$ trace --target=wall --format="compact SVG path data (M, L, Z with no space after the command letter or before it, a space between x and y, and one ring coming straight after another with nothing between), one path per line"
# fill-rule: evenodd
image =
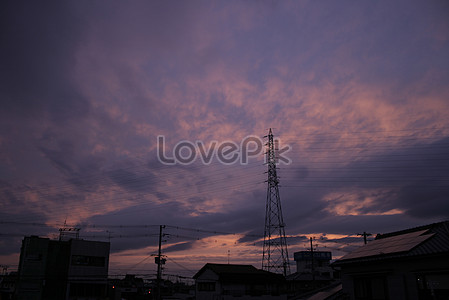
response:
M440 281L436 284L441 291L434 290L433 292L442 294L449 293L449 260L445 257L436 257L424 259L416 259L412 260L408 259L388 261L379 261L369 264L363 264L342 266L342 277L343 291L350 295L350 299L357 299L357 291L360 296L361 291L359 287L365 283L377 286L370 289L379 291L380 277L385 281L385 299L403 299L418 300L426 298L426 295L430 296L431 292L427 284L419 286L419 279L420 275L424 279L432 278L430 274L439 274L442 276L436 277Z

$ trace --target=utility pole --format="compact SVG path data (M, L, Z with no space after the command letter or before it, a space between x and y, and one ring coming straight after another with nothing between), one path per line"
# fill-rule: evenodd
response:
M277 171L275 149L275 144L271 128L269 130L267 146L266 158L266 162L268 166L268 170L266 207L263 251L262 268L264 270L276 273L282 273L285 277L290 273L290 269L285 232L285 225L283 219L279 191L279 181L277 175Z
M162 256L161 252L162 236L162 231L164 227L165 229L165 225L160 225L159 240L158 251L158 255L156 259L156 262L158 266L157 269L157 300L160 300L161 298L161 276L162 266L160 266L164 263L162 260L161 256Z
M367 236L373 235L370 233L366 233L365 231L361 234L356 234L359 236L363 236L364 238L364 243L366 246L367 242Z
M311 257L311 264L312 276L312 280L315 281L314 263L314 259L313 244L313 239L314 238L310 237L310 241Z

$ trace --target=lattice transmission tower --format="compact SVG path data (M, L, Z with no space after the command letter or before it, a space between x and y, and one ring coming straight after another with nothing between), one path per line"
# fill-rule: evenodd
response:
M290 274L290 269L285 232L285 225L283 219L279 191L279 181L277 175L277 165L275 143L271 128L269 129L266 157L266 162L268 166L267 192L264 237L263 252L262 269L268 271L276 273L280 273L285 276Z

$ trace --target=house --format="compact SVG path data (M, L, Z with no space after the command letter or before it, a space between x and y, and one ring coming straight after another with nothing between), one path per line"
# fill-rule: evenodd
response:
M435 299L449 299L449 221L448 221L418 227L379 235L374 240L336 261L332 265L341 267L343 291L352 299L408 299L412 300Z
M17 299L35 300L46 299L94 299L106 296L110 244L107 242L89 241L77 239L63 240L53 240L36 236L24 237L21 248L16 293Z
M208 263L199 270L194 276L195 281L196 297L197 300L224 300L237 298L241 300L250 299L277 299L281 300L288 299L284 291L285 285L285 278L281 275L258 269L251 265L223 264L214 264Z
M0 275L0 300L6 300L13 299L14 293L16 288L17 278L17 272L10 272L8 275L5 271L5 274Z

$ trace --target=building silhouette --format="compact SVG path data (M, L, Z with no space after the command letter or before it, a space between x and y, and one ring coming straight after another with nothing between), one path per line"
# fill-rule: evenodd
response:
M16 298L26 300L56 300L106 297L110 243L77 239L63 240L52 240L35 236L23 238L21 250L18 273L18 280L16 290Z
M449 221L446 221L400 231L377 235L375 239L333 263L334 266L341 267L343 290L351 299L408 299L412 300L443 299L449 299Z
M296 262L297 269L297 273L302 274L308 274L319 277L323 277L329 279L333 279L333 270L330 266L330 262L332 259L332 253L328 251L300 251L294 253L294 259Z
M258 269L251 265L221 264L215 264L207 263L194 275L196 290L196 300L237 299L241 300L250 299L262 299L287 300L287 295L285 291L286 284L285 279L282 275Z
M292 293L296 295L302 295L318 289L333 285L335 283L334 272L333 268L329 265L332 258L331 252L325 251L300 251L294 253L294 259L296 262L297 269L295 273L290 274L287 278L289 284L289 288Z

